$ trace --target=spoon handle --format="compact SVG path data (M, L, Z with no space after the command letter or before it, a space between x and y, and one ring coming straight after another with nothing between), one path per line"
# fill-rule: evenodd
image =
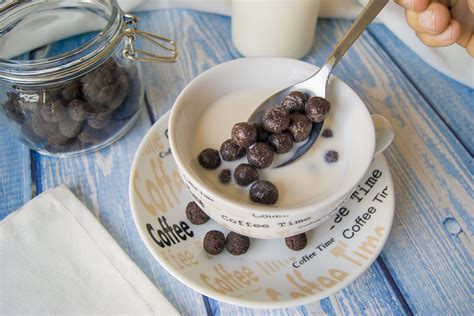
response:
M330 73L334 67L358 38L374 19L378 14L385 6L388 2L388 0L369 0L368 4L365 6L352 25L327 58L323 67L321 68L327 68L328 72Z
M326 88L329 77L333 69L342 57L368 26L382 9L383 9L388 2L388 0L369 0L368 4L367 4L341 40L337 44L331 53L327 58L323 66L311 77L294 86L295 90L300 90L308 92L311 95L316 95L322 97L326 97Z

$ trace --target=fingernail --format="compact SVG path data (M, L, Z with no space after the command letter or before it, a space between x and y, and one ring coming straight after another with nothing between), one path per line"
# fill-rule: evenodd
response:
M412 10L415 9L415 0L404 0L405 7Z
M418 21L420 26L425 29L429 31L435 31L436 15L433 11L425 11L419 15Z
M452 39L453 27L452 29L451 24L445 31L437 36L439 40L448 41Z
M413 10L414 8L414 0L395 0L396 4L397 3L406 9Z

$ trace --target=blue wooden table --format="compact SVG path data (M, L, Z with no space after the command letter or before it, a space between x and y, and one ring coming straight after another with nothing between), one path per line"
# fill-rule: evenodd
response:
M149 64L145 67L147 106L134 128L119 142L99 152L72 159L56 159L41 156L16 141L4 127L0 125L0 220L36 195L60 184L65 184L85 203L120 245L180 312L187 315L224 314L282 314L295 315L318 314L418 314L430 315L451 314L465 315L474 313L473 266L473 204L474 96L473 89L463 86L431 69L382 25L372 25L335 69L335 74L351 86L363 99L372 113L380 113L389 119L395 128L396 140L385 153L393 174L396 196L396 214L391 234L383 251L373 266L351 285L324 300L300 307L278 310L252 310L226 304L204 297L183 285L166 272L145 248L133 223L128 198L128 180L132 159L141 140L152 124L171 107L180 90L197 75L210 67L228 60L241 57L232 45L230 38L230 18L222 16L175 9L139 13L141 28L176 39L181 50L180 60L175 64ZM305 60L320 66L325 57L352 22L345 20L322 20L318 24L314 47ZM35 53L44 54L55 47L48 47Z

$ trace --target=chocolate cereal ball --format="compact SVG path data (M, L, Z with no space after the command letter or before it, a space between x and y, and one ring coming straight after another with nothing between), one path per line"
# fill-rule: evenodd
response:
M305 248L307 244L307 238L305 233L302 233L297 235L285 238L285 243L289 249L296 251L297 251L301 250Z
M77 137L81 143L86 144L94 144L98 143L102 140L102 136L100 130L96 130L87 126L82 129L82 130L78 135Z
M294 113L290 115L290 117L291 121L288 130L291 134L293 137L295 142L301 142L306 140L309 138L312 128L312 122L304 115L300 113Z
M215 169L219 167L221 163L221 159L220 158L219 153L217 150L210 148L206 148L199 154L198 159L200 165L206 169Z
M237 143L238 146L243 147L249 147L257 141L258 134L257 129L254 125L247 122L239 122L233 126L231 135L233 140Z
M44 139L35 132L30 121L25 121L21 126L21 132L27 140L28 140L34 143L39 143L44 141Z
M304 112L305 110L306 97L305 94L299 91L292 91L289 95L285 97L282 103L282 106L291 113L292 112Z
M277 107L267 110L265 113L262 120L264 129L269 132L276 133L280 133L287 129L290 123L290 117L288 111L282 107Z
M325 159L327 163L333 163L337 161L339 157L339 155L337 151L332 150L325 152Z
M273 161L274 156L274 152L272 147L269 144L260 142L255 144L248 149L247 158L249 164L257 168L265 168L271 165Z
M226 240L224 234L221 232L216 230L212 230L208 232L207 232L203 240L203 247L206 252L211 255L216 255L220 253L224 250Z
M39 107L39 112L42 118L45 122L55 123L60 121L64 115L65 111L65 104L64 100L58 98L58 99L53 100L49 101L43 105Z
M37 112L36 112L32 114L31 122L32 128L35 133L42 138L47 138L51 135L58 133L57 127L56 124L49 123L43 120L41 115Z
M287 132L283 132L283 133L272 134L270 137L269 142L275 150L276 154L283 154L289 152L293 146L293 140L291 134Z
M219 177L220 182L224 184L228 184L231 180L232 175L230 170L228 169L223 169L220 174Z
M324 129L321 134L322 136L322 137L326 138L330 138L333 137L333 131L331 129L327 128L328 129Z
M210 220L209 216L193 201L186 206L186 211L185 211L187 219L193 224L198 225L204 224Z
M271 205L276 203L279 195L277 187L269 181L259 180L254 182L250 188L249 194L250 198L253 202L262 204Z
M269 138L270 134L264 129L262 124L259 124L255 123L254 125L256 126L258 135L257 138L257 142L267 142L268 138Z
M69 118L65 118L58 123L59 131L62 135L72 138L78 135L81 129L83 123L75 121Z
M314 96L310 98L307 100L305 107L307 117L314 123L318 123L323 121L328 117L330 109L330 102L324 98Z
M112 112L102 112L104 113L100 113L92 115L90 117L88 120L88 125L93 128L96 129L102 129L109 125L111 121L112 116Z
M245 254L248 250L250 246L250 241L249 237L245 236L239 234L234 232L230 232L227 236L226 241L226 248L230 254L235 255L240 255Z
M224 161L233 161L241 158L245 155L246 151L244 147L240 147L235 141L231 139L227 139L227 140L223 142L220 148L220 152L221 156Z
M78 83L74 83L68 85L62 90L61 95L63 99L67 102L69 102L75 99L79 99L80 98L82 93L81 94L80 86Z
M81 100L77 99L73 99L68 103L67 108L68 114L71 119L78 122L82 122L85 118L86 114L85 112L88 105L87 103Z
M246 186L250 184L259 179L259 174L256 168L248 164L239 164L234 171L234 179L238 185L242 186Z
M23 124L25 122L26 118L24 112L21 108L17 95L13 93L7 93L8 97L6 101L2 106L6 113L7 117L15 121L15 122L19 124Z

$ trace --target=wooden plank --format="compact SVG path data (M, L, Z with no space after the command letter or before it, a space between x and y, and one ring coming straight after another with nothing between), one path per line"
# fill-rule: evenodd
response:
M111 146L101 151L80 157L64 159L46 157L38 154L34 154L34 164L38 174L38 193L63 183L75 193L78 197L94 214L111 235L155 285L159 288L168 300L183 314L205 314L206 310L202 296L183 285L166 272L156 261L145 247L139 236L132 219L128 197L128 180L133 157L140 142L150 126L150 119L145 109L135 126L122 139ZM58 51L63 51L87 40L87 34L85 38L80 37L64 41L35 51L39 56L55 55Z
M153 116L158 117L173 105L174 100L184 86L198 74L214 65L240 56L233 47L230 40L230 19L219 15L207 14L184 10L172 10L140 13L142 28L177 40L181 50L180 60L175 65L157 64L149 64L144 71L145 75L148 79L147 93L152 105ZM385 314L390 313L398 314L403 313L403 309L390 285L385 277L381 268L378 264L374 264L366 273L346 289L320 302L310 304L296 308L277 310L254 310L242 308L218 302L214 300L209 300L211 309L215 314L268 314L272 313L291 314L340 314L344 312L355 313ZM318 35L318 42L320 46L331 41Z
M413 312L424 314L469 314L473 311L472 290L473 279L472 262L472 226L473 178L472 157L448 127L387 54L369 34L365 34L348 53L335 70L336 74L354 88L372 112L383 114L392 122L396 133L395 141L385 153L393 174L397 200L396 213L392 232L382 255L387 267ZM319 34L324 34L323 38L331 39L340 37L348 26L348 22L332 22L319 25ZM325 55L331 49L326 45L320 45L317 39L316 48L320 54ZM309 57L310 62L321 63L322 59Z
M0 165L0 221L12 212L19 208L31 198L32 194L32 181L30 165L30 150L16 139L15 140L14 132L7 127L7 122L3 121L4 117L0 117L0 150L1 154ZM28 59L29 54L25 54L14 59L20 60ZM2 97L0 100L0 111L3 103L7 100Z
M387 53L397 66L411 82L442 119L467 148L472 155L474 152L474 126L471 121L474 116L474 90L455 81L441 74L427 64L395 36L383 24L374 24L369 27L369 32L377 42ZM474 64L466 65L472 69Z
M12 132L5 127L2 123L0 126L0 150L2 153L0 161L0 221L12 212L19 208L31 198L32 192L32 188L30 166L30 152L28 148L15 139Z

